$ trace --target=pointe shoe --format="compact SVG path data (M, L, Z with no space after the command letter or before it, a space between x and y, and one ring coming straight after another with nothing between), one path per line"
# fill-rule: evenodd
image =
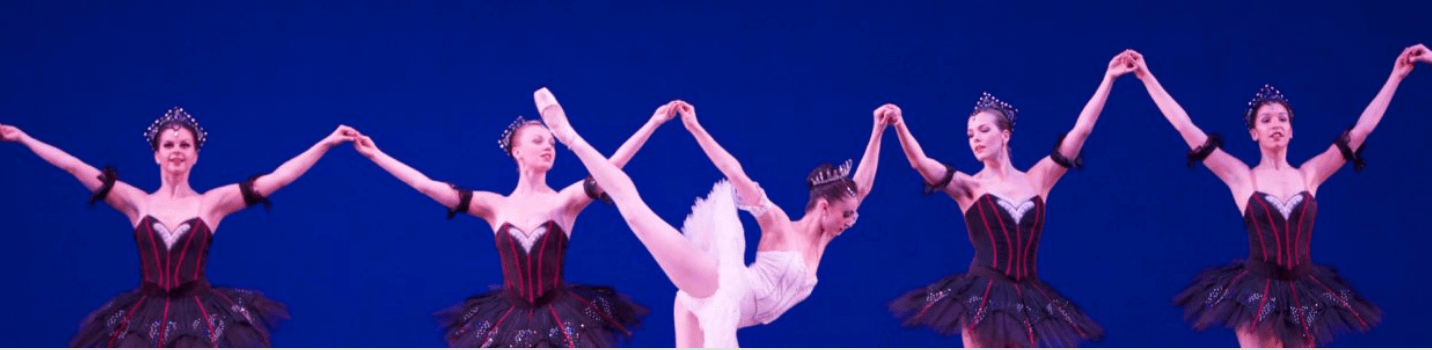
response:
M549 89L545 87L543 87L534 92L534 99L540 112L545 110L550 107L558 105L558 102L555 97Z

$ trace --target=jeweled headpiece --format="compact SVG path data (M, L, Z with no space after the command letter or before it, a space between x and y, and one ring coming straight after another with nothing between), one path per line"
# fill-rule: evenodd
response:
M512 139L514 138L517 131L524 126L531 123L541 123L540 120L527 119L522 116L518 116L504 131L501 135L498 141L499 146L507 155L512 156Z
M809 186L814 189L827 184L835 183L848 177L852 167L852 161L849 158L839 165L841 166L831 167L827 169L820 170L809 179Z
M1293 119L1293 111L1291 106L1285 96L1278 90L1270 85L1265 84L1248 104L1243 117L1246 126L1251 130L1255 125L1257 109L1263 105L1270 103L1279 103L1288 109L1289 121Z
M198 123L196 119L182 109L181 107L176 106L171 108L162 116L154 121L146 130L143 135L150 144L153 149L158 150L157 140L160 134L163 130L168 129L174 130L183 127L187 127L193 132L195 137L196 149L201 148L207 139L207 133Z
M1014 129L1018 110L1008 103L1000 100L987 92L984 92L973 109L971 116L983 111L995 111L1008 122L1010 130Z

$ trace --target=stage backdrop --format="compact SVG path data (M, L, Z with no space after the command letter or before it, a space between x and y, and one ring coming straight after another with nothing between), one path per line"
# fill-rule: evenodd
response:
M964 139L967 115L981 92L988 91L1020 108L1011 159L1023 170L1048 153L1094 91L1111 57L1128 47L1142 51L1152 70L1202 129L1227 135L1227 151L1252 164L1259 154L1239 119L1248 100L1266 82L1282 89L1298 112L1289 159L1295 165L1325 150L1357 117L1382 85L1403 47L1432 39L1427 3L1393 1L1335 5L1262 1L1086 2L814 1L631 2L627 1L243 2L92 3L77 0L0 3L0 123L11 124L96 166L115 165L124 181L150 192L159 186L159 173L141 131L170 106L185 106L211 133L190 182L203 191L272 170L344 123L369 135L388 153L439 180L506 194L515 187L516 167L494 142L516 115L536 116L531 92L546 85L554 91L585 138L603 152L612 152L662 104L677 97L695 104L702 122L780 207L797 217L807 198L804 176L817 164L861 157L878 105L896 102L929 155L966 172L980 169ZM217 285L257 289L290 306L293 317L274 334L273 345L288 347L431 347L445 345L431 313L502 282L490 226L473 217L444 220L444 209L345 146L335 148L305 176L272 196L273 209L252 208L222 221L207 275ZM1248 239L1229 190L1204 167L1185 168L1186 147L1134 77L1119 79L1084 151L1088 168L1068 173L1050 194L1045 238L1038 252L1040 276L1104 325L1108 347L1216 347L1237 345L1230 330L1192 331L1170 299L1201 269L1247 256ZM740 331L742 345L766 347L947 347L961 340L899 325L885 308L890 299L966 268L973 254L956 204L944 195L925 196L892 131L885 134L876 183L856 225L828 247L813 295L771 324ZM1420 64L1402 86L1368 145L1366 172L1340 171L1321 187L1313 260L1335 267L1387 315L1376 331L1339 338L1332 346L1428 347L1426 229L1432 98L1432 67ZM86 207L84 187L17 144L0 144L0 211L5 231L0 347L64 346L85 315L138 283L138 256L129 222L107 206ZM629 346L673 346L672 311L675 289L611 206L590 206L575 224L565 278L571 282L614 286L652 310ZM721 176L677 120L659 129L626 169L658 215L677 224ZM563 187L587 175L580 163L563 148L548 183ZM752 219L745 216L749 260L759 236Z

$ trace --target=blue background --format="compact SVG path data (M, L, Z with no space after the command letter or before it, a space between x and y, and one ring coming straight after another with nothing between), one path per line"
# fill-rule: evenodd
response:
M183 105L212 133L190 182L202 191L271 170L344 123L372 136L386 152L440 180L506 194L516 183L515 165L493 143L515 115L535 116L531 91L547 85L556 92L585 138L610 153L662 103L677 97L695 103L708 130L764 185L773 201L793 214L805 205L804 175L817 164L861 157L874 109L884 102L897 103L929 155L972 173L979 168L964 139L965 116L981 91L990 91L1022 111L1011 157L1022 170L1037 161L1074 122L1113 55L1128 47L1144 52L1152 70L1204 130L1229 135L1228 151L1252 164L1259 154L1241 126L1242 107L1263 83L1273 83L1291 98L1299 116L1289 158L1295 165L1324 150L1358 115L1382 85L1402 48L1432 38L1426 3L1295 4L1269 1L1155 2L778 2L752 1L630 2L477 1L326 3L223 1L155 3L54 1L0 3L0 119L98 166L116 165L125 181L148 191L158 187L158 172L140 132L171 105ZM288 347L420 347L445 345L430 313L502 281L490 229L478 218L443 219L444 209L344 146L335 149L300 180L272 196L273 211L248 210L223 221L208 274L216 284L257 289L289 305L295 318L279 327L273 345ZM1040 275L1107 328L1106 347L1236 346L1229 330L1192 331L1169 300L1202 268L1247 256L1247 237L1227 189L1208 170L1184 167L1185 147L1132 75L1118 81L1085 151L1088 169L1067 174L1051 195ZM921 196L918 181L889 131L873 193L861 208L861 222L829 246L815 294L771 325L741 330L742 345L768 347L958 347L960 339L902 327L885 311L888 300L966 267L973 254L955 202L943 196ZM1360 175L1345 169L1322 186L1314 260L1337 268L1386 313L1383 325L1368 334L1341 337L1333 346L1420 347L1428 327L1424 251L1431 242L1417 218L1426 216L1432 102L1432 67L1420 65L1403 84L1365 153L1371 165ZM138 262L128 221L105 206L86 209L84 187L17 144L0 145L0 213L5 231L0 347L64 346L84 315L138 282ZM673 287L611 206L593 205L576 224L566 277L571 282L612 285L653 309L630 346L671 347ZM659 216L676 223L720 175L676 121L660 129L627 169ZM576 159L563 150L549 179L558 188L586 175ZM747 216L751 248L758 235Z

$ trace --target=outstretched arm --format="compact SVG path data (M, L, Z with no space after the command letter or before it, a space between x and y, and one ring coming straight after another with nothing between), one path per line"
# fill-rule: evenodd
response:
M1171 97L1149 70L1141 54L1134 52L1132 54L1135 66L1135 75L1141 80L1152 99L1169 122L1179 133L1189 148L1209 152L1202 162L1231 189L1240 198L1245 190L1251 192L1248 179L1251 174L1249 166L1208 142L1210 137L1194 124L1183 108ZM1214 147L1211 151L1206 147Z
M208 202L207 208L211 208L211 217L221 218L255 203L296 180L310 169L332 147L345 142L352 141L359 133L347 126L340 125L336 130L304 152L284 163L270 173L258 176L244 183L227 185L212 190L204 195Z
M105 182L102 171L57 148L29 136L13 125L0 124L0 140L19 143L25 146L38 156L56 167L72 175L77 179L91 192L104 191ZM116 179L111 179L113 185L102 199L108 204L134 221L138 214L138 204L147 195L142 191Z
M1364 110L1353 127L1346 134L1345 139L1339 141L1344 142L1353 157L1357 156L1367 137L1376 127L1384 115L1400 83L1415 67L1418 61L1425 62L1432 62L1432 54L1425 45L1419 44L1407 48L1398 56L1391 75L1371 102ZM1310 159L1302 169L1307 173L1310 187L1317 187L1346 163L1348 160L1338 146L1334 145L1321 154Z
M1051 188L1067 171L1069 166L1078 166L1077 161L1083 146L1097 121L1108 98L1114 82L1121 76L1134 70L1132 51L1126 50L1115 57L1110 61L1105 74L1094 95L1086 104L1078 117L1074 126L1061 140L1057 146L1056 153L1060 159L1056 160L1054 155L1046 157L1036 164L1029 172L1033 176L1040 193L1047 196Z
M882 136L892 119L891 115L900 113L899 107L893 104L886 104L874 110L874 123L869 141L859 164L859 168L854 173L853 180L857 186L858 195L857 202L861 202L868 196L872 189L879 162Z
M373 140L368 136L360 134L354 142L354 147L360 154L372 161L386 171L406 184L451 210L459 210L463 200L463 191L450 184L433 180L421 172L390 156L378 148ZM494 220L494 208L504 196L491 192L483 191L472 191L467 210L465 212L490 222Z
M619 169L625 166L643 146L655 130L675 115L674 103L668 103L658 108L647 122L622 144L608 160ZM595 184L588 184L586 179L564 188L562 192L567 201L569 210L573 213L579 212L588 205L596 198L604 194L600 186Z

